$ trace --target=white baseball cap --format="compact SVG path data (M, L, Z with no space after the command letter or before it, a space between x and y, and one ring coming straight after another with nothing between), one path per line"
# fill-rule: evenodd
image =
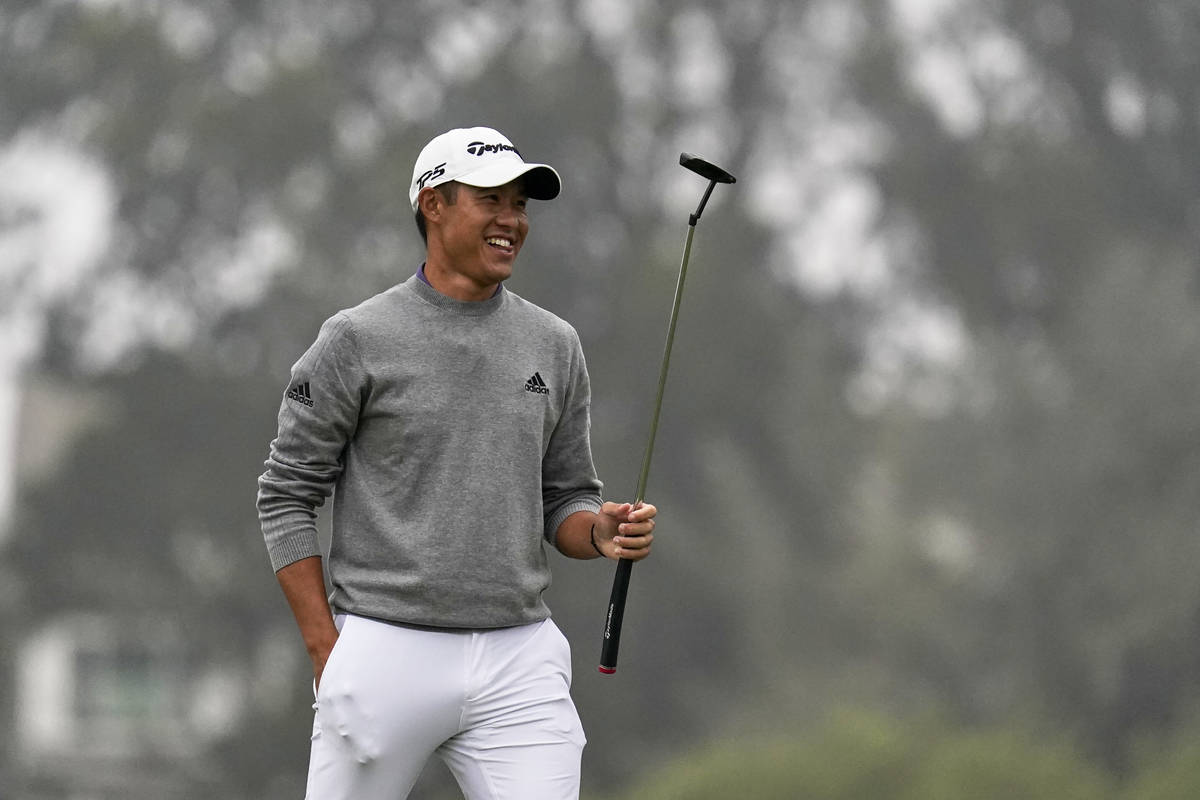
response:
M409 195L413 211L417 209L417 197L422 188L435 186L452 181L478 187L500 186L520 177L525 176L525 189L528 197L540 200L551 200L560 193L561 183L558 173L549 165L526 163L508 138L496 130L485 126L450 130L432 139L422 150L415 163Z

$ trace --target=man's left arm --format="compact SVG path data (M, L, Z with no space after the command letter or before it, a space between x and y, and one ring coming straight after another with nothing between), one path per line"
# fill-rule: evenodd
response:
M649 554L656 507L642 502L636 509L631 503L602 502L600 494L602 486L596 475L590 448L590 384L581 345L575 331L571 329L569 383L564 388L563 411L556 425L543 458L542 489L546 539L566 556L579 559L605 558L641 560Z
M645 503L634 506L629 503L604 502L599 512L579 511L567 517L558 528L555 540L557 549L570 558L589 559L601 557L640 561L649 555L653 538L654 518L657 512L655 506Z

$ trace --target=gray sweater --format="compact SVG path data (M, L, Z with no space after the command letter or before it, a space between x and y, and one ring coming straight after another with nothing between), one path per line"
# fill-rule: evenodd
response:
M551 582L545 547L567 515L599 509L601 485L593 468L589 440L589 381L577 333L566 322L504 289L484 302L461 302L443 295L415 277L325 321L315 342L294 366L278 417L278 432L259 482L258 511L271 563L276 570L302 558L321 554L315 526L316 510L335 489L330 552L326 564L332 585L331 606L339 611L410 624L460 628L494 628L538 621L550 615L541 595Z

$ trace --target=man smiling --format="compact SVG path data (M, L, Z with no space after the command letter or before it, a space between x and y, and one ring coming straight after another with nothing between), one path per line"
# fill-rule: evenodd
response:
M526 210L526 192L519 178L499 187L476 187L451 183L425 193L417 213L427 220L433 220L434 242L428 243L428 256L423 273L431 285L445 287L444 294L466 300L484 300L496 292L501 282L511 276L513 264L527 234L529 226Z
M316 341L293 367L265 471L259 480L258 508L268 552L312 660L316 701L307 795L310 800L397 798L406 796L430 755L443 757L469 800L577 798L584 736L570 694L570 651L542 598L550 580L545 543L574 558L643 559L650 551L656 509L648 504L602 502L590 451L590 386L578 337L571 325L504 288L530 228L526 202L553 199L561 191L558 173L547 165L526 163L508 138L490 128L455 129L433 139L417 157L409 198L426 248L426 261L409 280L325 321ZM323 564L314 525L315 509L336 490L328 565ZM327 566L332 593L325 597L323 567Z

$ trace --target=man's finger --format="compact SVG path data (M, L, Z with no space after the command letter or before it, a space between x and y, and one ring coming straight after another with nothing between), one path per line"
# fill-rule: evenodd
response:
M607 516L618 517L627 515L631 511L632 507L630 503L617 503L609 501L604 503L601 508L601 512Z
M655 524L652 519L639 522L629 522L618 525L618 535L639 536L647 534L654 529Z
M651 519L656 516L657 510L655 506L646 503L642 503L635 508L631 509L628 515L629 522L639 522Z
M623 533L614 539L614 543L619 547L625 549L642 549L650 546L653 540L653 534L649 532L638 534L627 534Z
M637 539L637 543L631 542L625 542L623 538L621 543L617 548L616 553L619 558L635 561L646 557L650 553L652 536L648 535L646 537Z

